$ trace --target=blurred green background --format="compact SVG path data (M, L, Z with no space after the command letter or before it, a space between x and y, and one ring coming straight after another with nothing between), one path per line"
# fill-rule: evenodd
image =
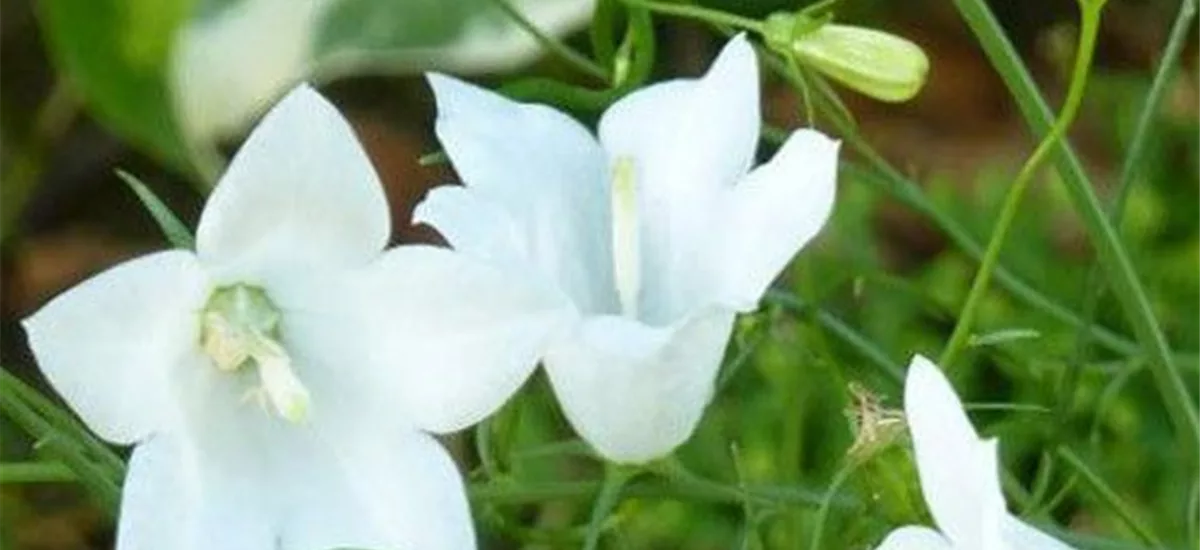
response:
M264 16L248 31L204 31L253 1L270 15L274 0L43 0L0 0L1 323L0 364L44 389L18 321L56 293L116 262L166 245L150 217L113 172L119 167L143 179L187 222L194 224L207 189L244 130L284 82L313 78L351 120L388 188L397 242L437 241L434 231L407 223L412 207L429 187L455 180L448 166L420 164L420 156L439 150L432 136L433 102L418 72L432 67L498 85L529 75L588 83L567 65L546 55L493 1L331 0L300 22ZM870 548L893 526L926 518L903 443L846 458L859 432L849 415L869 393L883 408L899 409L900 372L914 352L936 357L948 338L977 265L933 219L860 162L842 171L835 216L816 243L799 256L761 312L739 321L717 395L695 435L676 455L690 471L725 488L743 485L779 498L732 499L727 493L678 494L660 479L642 479L610 518L605 543L610 548L805 548L820 523L825 548ZM966 402L995 405L971 413L980 432L1000 437L1002 460L1012 474L1009 503L1036 523L1070 529L1080 548L1138 548L1137 537L1122 514L1053 449L1069 447L1168 548L1195 548L1199 505L1196 466L1188 464L1116 299L1102 291L1094 319L1110 335L1081 344L1080 331L993 284L977 322L979 338L954 382ZM903 176L919 183L930 204L977 242L986 242L1007 186L1035 144L1006 90L949 1L844 0L838 20L887 29L921 44L933 62L929 83L913 102L889 106L843 91L859 131ZM1168 82L1129 200L1121 234L1190 388L1195 390L1200 370L1200 153L1196 32L1193 21L1180 66ZM580 546L601 468L571 434L540 376L485 426L501 479L486 479L475 432L446 440L472 481L481 548L568 548ZM1109 201L1178 3L1164 0L1111 1L1105 11L1096 64L1082 112L1070 136L1103 200ZM1053 170L1045 170L1028 195L1001 261L1012 274L1069 310L1083 311L1096 261L1085 230ZM72 483L0 484L0 545L18 550L111 548L113 523ZM1053 105L1062 97L1073 53L1077 11L1072 0L1005 0L991 5ZM709 26L657 16L654 79L701 73L725 39ZM585 51L589 1L529 0L512 4L540 25ZM800 119L798 97L786 84L769 75L764 82L764 113L777 126L794 127ZM29 439L0 416L0 459L11 462L36 457ZM798 7L790 1L714 0L704 5L753 17ZM856 464L823 523L813 503L850 463ZM486 492L500 482L547 489L542 498L498 499ZM293 35L308 45L294 52L280 44ZM219 37L185 47L186 36ZM179 52L191 46L200 51L186 62Z

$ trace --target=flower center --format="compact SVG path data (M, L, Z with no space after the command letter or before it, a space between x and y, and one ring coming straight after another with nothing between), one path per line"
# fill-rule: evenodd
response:
M612 171L611 200L612 222L612 252L615 283L622 315L634 318L638 317L639 297L641 279L638 216L638 203L635 167L632 159L628 157L618 157L615 162Z
M293 423L301 422L306 418L309 406L309 393L291 369L291 359L280 342L279 329L281 314L263 289L251 285L236 284L215 289L201 314L201 345L217 369L223 372L235 372L245 368L256 368L262 385L252 394L268 402L279 416Z

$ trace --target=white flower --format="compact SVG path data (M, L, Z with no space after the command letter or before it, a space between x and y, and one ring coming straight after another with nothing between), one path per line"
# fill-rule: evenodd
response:
M313 43L324 15L335 0L238 0L210 14L202 13L182 26L175 40L171 60L171 86L178 116L187 137L204 142L235 136L279 97L298 82L310 71Z
M436 68L480 72L512 69L533 59L543 50L537 39L489 0L471 2L477 6L450 7L426 0L235 0L199 10L182 26L174 40L170 71L172 96L179 121L188 140L200 144L240 135L250 122L296 83L315 76L322 79L354 73ZM592 14L596 0L507 0L548 36L561 36L579 28ZM339 10L369 21L369 26L358 25L357 19L339 20Z
M118 549L321 550L334 547L452 549L474 548L474 537L462 483L451 458L426 431L458 430L496 409L518 384L496 377L513 370L503 362L534 362L539 345L523 324L540 323L536 296L495 277L493 270L441 248L414 246L383 251L392 227L382 187L350 128L331 105L304 85L277 105L253 132L208 200L198 227L196 252L178 250L154 253L119 265L60 295L25 322L32 348L47 378L92 429L112 443L137 445L128 468L118 530Z
M607 458L623 462L639 462L665 455L689 437L713 391L714 380L736 312L752 311L771 281L820 229L832 209L838 144L815 131L796 131L769 163L751 171L760 129L758 71L753 49L742 36L727 45L704 78L668 81L641 89L613 105L600 121L598 140L570 117L544 106L515 103L495 94L440 75L429 76L438 103L437 133L465 186L437 187L418 208L414 218L433 224L461 253L485 258L523 280L538 283L561 302L572 318L551 336L543 362L564 411L578 432Z
M1070 550L1070 547L1023 522L1006 511L1000 484L996 439L981 440L971 425L953 388L937 366L919 354L911 361L905 386L904 405L913 443L923 496L940 532L923 526L906 526L895 530L886 537L878 550Z

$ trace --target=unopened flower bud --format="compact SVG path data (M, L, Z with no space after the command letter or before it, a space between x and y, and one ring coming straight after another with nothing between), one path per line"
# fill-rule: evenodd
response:
M848 87L881 101L901 102L913 98L925 83L929 68L929 61L922 49L911 41L879 30L836 24L805 24L806 20L791 14L775 14L767 19L765 33L766 42L777 51L796 56L798 60Z

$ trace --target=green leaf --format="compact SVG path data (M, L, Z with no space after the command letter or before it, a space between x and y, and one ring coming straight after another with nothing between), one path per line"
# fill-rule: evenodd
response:
M428 68L441 68L451 70L493 70L535 57L539 51L538 40L523 28L494 0L461 0L453 2L433 2L378 0L341 0L328 11L314 41L313 56L316 61L318 75L339 75L381 71L415 71ZM512 0L510 5L542 33L549 36L557 36L574 29L591 15L590 3L579 0Z
M1015 328L992 331L984 334L974 334L970 336L967 343L968 347L978 347L993 346L1018 340L1033 339L1040 338L1042 334L1038 331L1030 328Z
M81 95L98 121L115 134L169 166L190 173L187 151L175 120L166 78L170 48L174 34L186 15L189 7L189 0L46 0L38 3L43 34L53 61Z
M190 231L169 208L166 204L159 199L146 185L134 176L122 170L116 170L117 175L131 188L143 205L152 216L168 241L177 248L189 250L193 250L195 246L194 239Z

